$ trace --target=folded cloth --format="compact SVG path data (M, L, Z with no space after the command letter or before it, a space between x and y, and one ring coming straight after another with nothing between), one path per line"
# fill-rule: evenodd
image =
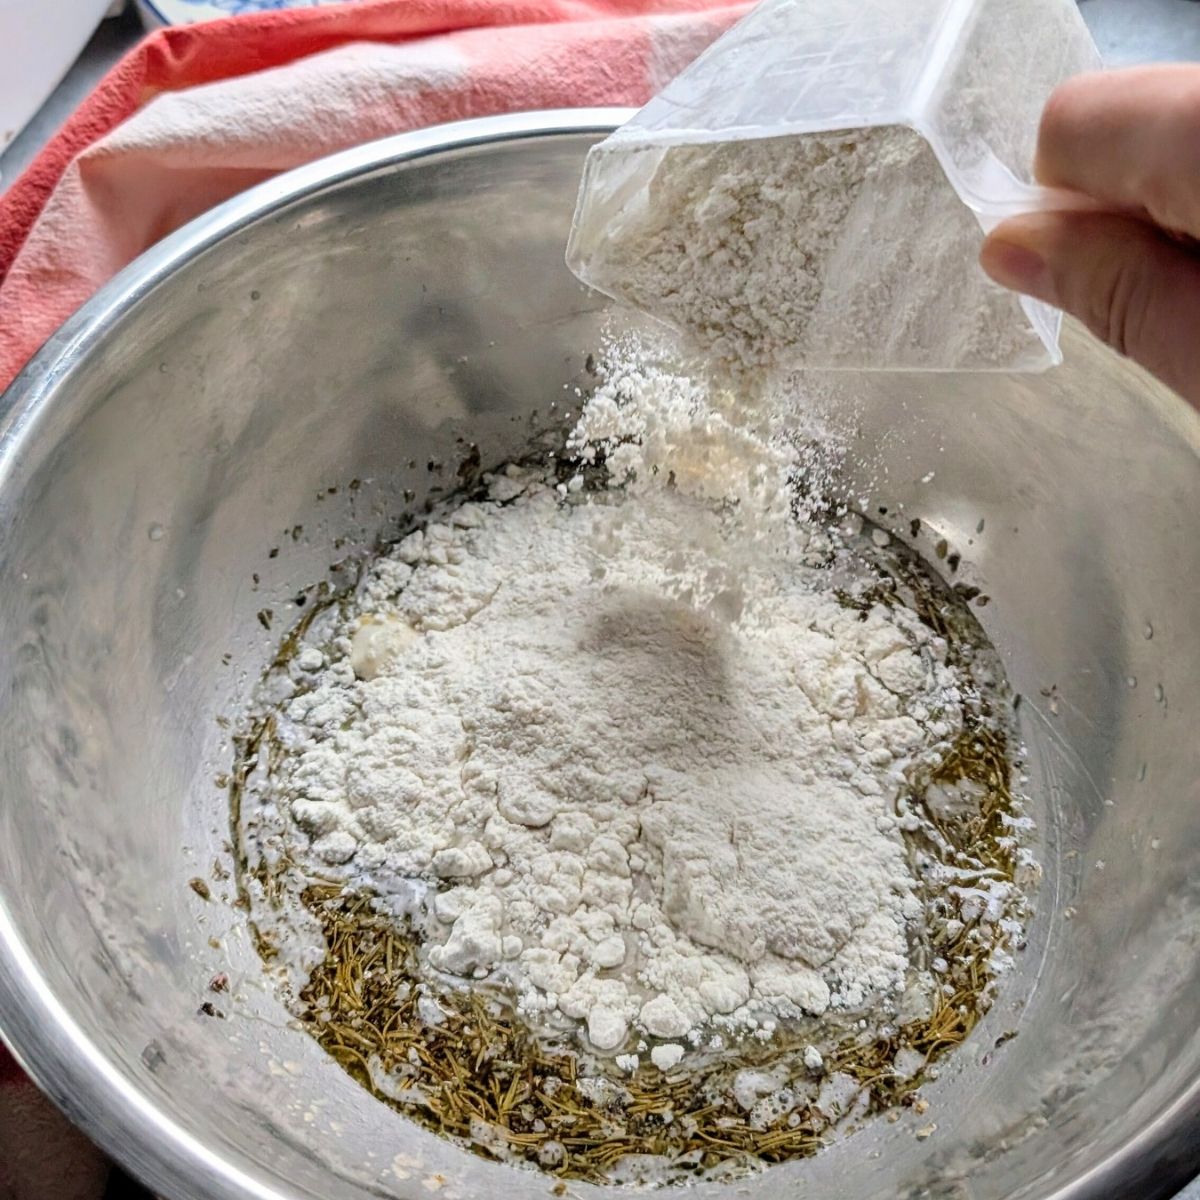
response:
M243 188L319 156L378 137L452 119L536 108L642 104L750 6L725 0L361 0L356 4L274 11L157 32L117 65L0 201L0 389L5 387L51 332L113 274L164 235ZM0 1046L0 1200L96 1200L103 1186L104 1164L90 1146L36 1096Z
M0 201L0 389L8 382L54 329L117 270L171 230L245 187L321 155L381 136L453 119L538 108L642 103L749 7L716 0L364 0L356 4L275 11L156 32L118 65Z

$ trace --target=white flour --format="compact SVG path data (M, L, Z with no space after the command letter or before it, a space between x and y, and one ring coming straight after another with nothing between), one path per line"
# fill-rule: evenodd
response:
M743 374L806 366L842 367L1015 368L1042 355L1041 344L1015 298L988 280L975 262L982 234L973 214L961 203L925 140L905 127L883 127L822 134L675 147L667 150L644 194L630 199L603 236L586 239L597 247L584 269L588 280L688 335L707 357Z
M743 608L745 584L764 553L764 543L773 543L776 555L804 552L817 559L831 548L816 515L834 503L837 475L847 449L842 428L852 410L841 399L839 420L832 426L823 418L824 400L810 380L799 395L794 381L730 388L713 379L702 379L665 363L677 360L677 351L641 335L610 343L603 364L604 378L586 403L568 440L568 449L589 465L603 459L611 483L637 498L666 488L708 506L718 506L724 516L715 532L702 524L685 523L677 533L698 551L689 561L695 569L686 573L681 562L672 574L677 597L732 621L749 619Z
M799 462L794 447L778 438L769 425L767 407L760 396L737 395L681 372L645 360L644 344L636 341L622 351L614 351L605 365L606 378L585 404L568 446L590 464L602 453L614 482L642 491L664 487L669 476L672 488L698 501L733 505L756 537L766 536L784 522L791 524L789 483ZM777 422L780 414L770 411L770 420Z
M861 617L834 598L830 574L803 566L813 547L810 528L776 519L793 458L741 429L723 429L703 396L668 374L601 389L577 440L615 450L640 422L639 447L615 454L617 468L641 473L636 498L548 485L539 473L513 469L492 482L492 499L448 511L375 564L361 594L362 615L329 664L310 648L296 660L296 676L311 690L292 701L282 733L289 747L280 780L295 822L319 859L381 884L402 876L438 881L422 949L431 967L456 976L508 980L526 1013L578 1021L595 1050L628 1052L644 1035L659 1041L653 1063L670 1070L685 1039L697 1045L706 1027L770 1031L778 1019L835 1010L896 1011L909 969L909 936L924 920L896 814L898 793L919 764L933 762L960 726L960 698L941 643L906 609L877 607ZM767 513L771 535L739 558L746 526L730 518L744 512ZM718 562L722 546L737 564L736 596ZM690 438L669 417L688 411L697 419Z

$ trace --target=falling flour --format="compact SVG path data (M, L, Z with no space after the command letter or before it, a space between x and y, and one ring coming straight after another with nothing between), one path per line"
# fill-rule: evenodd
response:
M685 333L706 358L744 375L805 366L941 369L1012 369L1045 365L1043 345L1015 297L988 280L976 262L982 234L975 217L955 193L927 142L909 128L891 126L666 148L645 187L607 217L603 229L585 230L579 241L591 249L577 267L586 281ZM587 186L603 190L602 157Z
M613 488L585 487L582 474L558 483L541 468L512 468L492 478L487 496L444 509L369 568L350 615L322 651L308 645L291 666L297 694L283 709L275 784L305 855L385 893L409 879L429 885L420 913L423 959L433 975L503 984L529 1019L577 1025L590 1048L635 1061L639 1039L656 1042L652 1061L665 1071L713 1032L768 1034L780 1021L832 1012L896 1013L908 985L925 915L904 837L902 793L942 756L962 724L962 683L946 661L947 646L903 606L848 607L839 599L830 543L811 523L781 519L796 455L722 416L721 404L677 374L647 369L614 372L589 405L572 441L582 466L605 457Z

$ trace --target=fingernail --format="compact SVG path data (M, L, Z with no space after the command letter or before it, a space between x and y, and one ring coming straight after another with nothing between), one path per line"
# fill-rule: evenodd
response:
M985 241L980 260L984 270L993 280L1005 287L1051 304L1057 304L1053 281L1048 266L1040 254L1026 245L993 235Z

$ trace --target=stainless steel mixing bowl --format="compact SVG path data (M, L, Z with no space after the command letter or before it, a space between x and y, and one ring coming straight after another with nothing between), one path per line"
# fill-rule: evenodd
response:
M466 437L499 462L570 397L599 338L606 304L574 283L561 258L584 150L621 113L587 111L498 118L400 137L325 160L247 193L154 248L71 320L9 391L0 410L0 639L5 716L0 728L0 1012L5 1037L53 1099L116 1156L171 1198L547 1197L552 1180L472 1157L376 1104L285 1019L223 882L205 903L187 880L206 877L227 836L226 797L214 781L232 755L219 715L236 713L282 630L297 616L296 589L393 526L405 499L450 486ZM850 482L904 537L917 516L926 553L944 537L992 602L980 612L1019 690L1044 841L1045 884L1029 944L997 1007L929 1090L930 1112L875 1126L817 1156L736 1184L695 1187L696 1200L890 1197L1107 1199L1167 1195L1193 1167L1200 1102L1200 419L1132 367L1070 330L1066 366L1040 378L901 376L832 380L857 395L861 477ZM197 1012L216 971L234 980L225 1020Z

